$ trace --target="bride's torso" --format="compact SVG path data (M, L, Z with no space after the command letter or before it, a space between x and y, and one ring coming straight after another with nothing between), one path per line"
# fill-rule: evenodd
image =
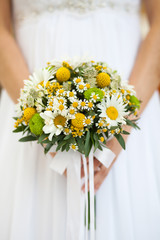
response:
M67 11L73 14L74 13L81 16L99 9L103 9L105 8L111 11L116 11L117 13L122 11L130 13L137 13L139 10L140 4L140 0L33 0L12 0L13 11L13 15L15 20L15 22L19 22L31 17L34 18L37 16L47 12L51 14L55 12L56 11Z
M71 57L87 55L97 59L109 62L112 67L120 71L120 73L127 79L133 64L140 40L139 16L140 0L72 0L12 0L13 19L16 39L25 57L31 71L32 72L34 68L41 67L47 61L53 58L57 58L67 56Z

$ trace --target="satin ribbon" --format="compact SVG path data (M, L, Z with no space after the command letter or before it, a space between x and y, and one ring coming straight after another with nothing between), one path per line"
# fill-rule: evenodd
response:
M86 223L85 240L88 240L88 180L89 178L90 201L90 240L95 240L94 219L94 165L93 167L94 156L107 168L109 167L116 155L110 150L104 147L102 152L98 148L93 155L93 150L92 148L88 158L89 164L89 177L87 171L87 161L86 157L78 152L71 150L67 152L57 152L53 158L48 154L50 161L50 168L62 175L66 169L67 171L67 221L66 240L84 240L84 237L82 236L81 225L83 218L82 212L83 212L82 208L83 204L83 194L81 190L81 156L83 160L85 179L85 191L86 213ZM54 150L52 148L51 152Z

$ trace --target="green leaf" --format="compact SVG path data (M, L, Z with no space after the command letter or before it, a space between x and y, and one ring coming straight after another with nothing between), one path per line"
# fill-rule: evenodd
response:
M48 135L44 133L38 138L38 143L41 143Z
M68 134L70 135L66 135L64 138L64 140L66 140L72 137L72 134Z
M16 133L24 131L24 130L26 126L22 125L18 127L14 130L12 131L15 133Z
M126 119L126 121L127 125L131 126L136 129L140 129L138 125L134 122L136 122L136 120L132 120Z
M127 135L131 134L130 133L124 130L120 133Z
M122 147L124 150L125 148L125 142L121 134L116 134L114 135Z
M45 154L47 154L49 150L50 150L53 145L52 141L51 143L50 141L44 149Z
M32 141L36 141L37 139L37 137L35 136L30 135L25 137L24 137L20 139L19 138L19 142L25 142Z

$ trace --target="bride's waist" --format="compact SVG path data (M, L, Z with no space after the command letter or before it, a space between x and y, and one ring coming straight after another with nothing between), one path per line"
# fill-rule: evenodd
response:
M48 5L43 7L43 9L40 8L40 9L35 6L35 9L33 6L32 10L26 8L23 10L18 11L18 9L14 9L13 16L15 25L17 25L33 20L33 22L38 20L39 19L47 16L48 17L54 17L54 15L61 14L65 14L74 17L82 19L91 15L95 14L100 11L107 13L105 14L118 15L123 15L122 14L131 16L132 15L139 15L140 8L139 4L136 4L132 2L128 3L121 2L117 3L111 2L113 1L107 2L104 0L105 1L101 1L94 4L88 4L84 2L78 1L75 3L70 2L72 3L66 5L64 4L60 4L56 6L54 5Z

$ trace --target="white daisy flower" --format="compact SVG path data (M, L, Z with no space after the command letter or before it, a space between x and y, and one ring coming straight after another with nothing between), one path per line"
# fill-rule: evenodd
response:
M45 121L45 126L43 128L44 133L49 134L49 140L51 141L53 136L55 135L59 135L63 130L66 127L67 123L68 120L66 116L61 115L57 113L54 113L50 111L45 111L45 112L40 114L40 115Z
M75 99L77 94L75 90L71 90L73 91L67 91L67 96L71 102L72 101L74 100L74 97Z
M75 117L75 113L77 113L78 109L71 106L68 110L68 112L70 119L76 118Z
M100 98L98 94L97 93L96 95L94 91L91 95L90 100L94 102L94 103L98 101Z
M93 118L90 116L87 117L83 120L84 126L92 125L93 123Z
M122 98L118 98L117 95L112 95L111 98L109 96L101 103L96 106L101 110L100 117L105 118L106 122L110 124L109 126L117 126L119 122L119 124L126 124L126 122L124 116L128 115L127 114L125 109L126 105L123 104L123 102Z
M88 102L85 98L84 100L80 100L79 103L79 107L82 111L83 110L88 108Z
M79 109L80 108L79 101L78 99L74 99L72 102L71 107Z
M40 69L35 71L33 74L34 75L29 76L29 79L32 81L33 85L37 85L42 82L44 81L44 85L46 85L47 81L51 78L52 75L47 69L43 68L45 69Z
M90 101L87 103L87 105L86 109L89 111L94 109L94 103Z
M70 149L74 150L75 151L79 150L78 149L78 148L77 144L70 144Z
M62 96L66 96L66 91L63 89L58 89L56 92L56 96L58 97Z
M75 85L82 84L84 84L84 81L82 77L77 77L79 78L74 78L73 81Z

